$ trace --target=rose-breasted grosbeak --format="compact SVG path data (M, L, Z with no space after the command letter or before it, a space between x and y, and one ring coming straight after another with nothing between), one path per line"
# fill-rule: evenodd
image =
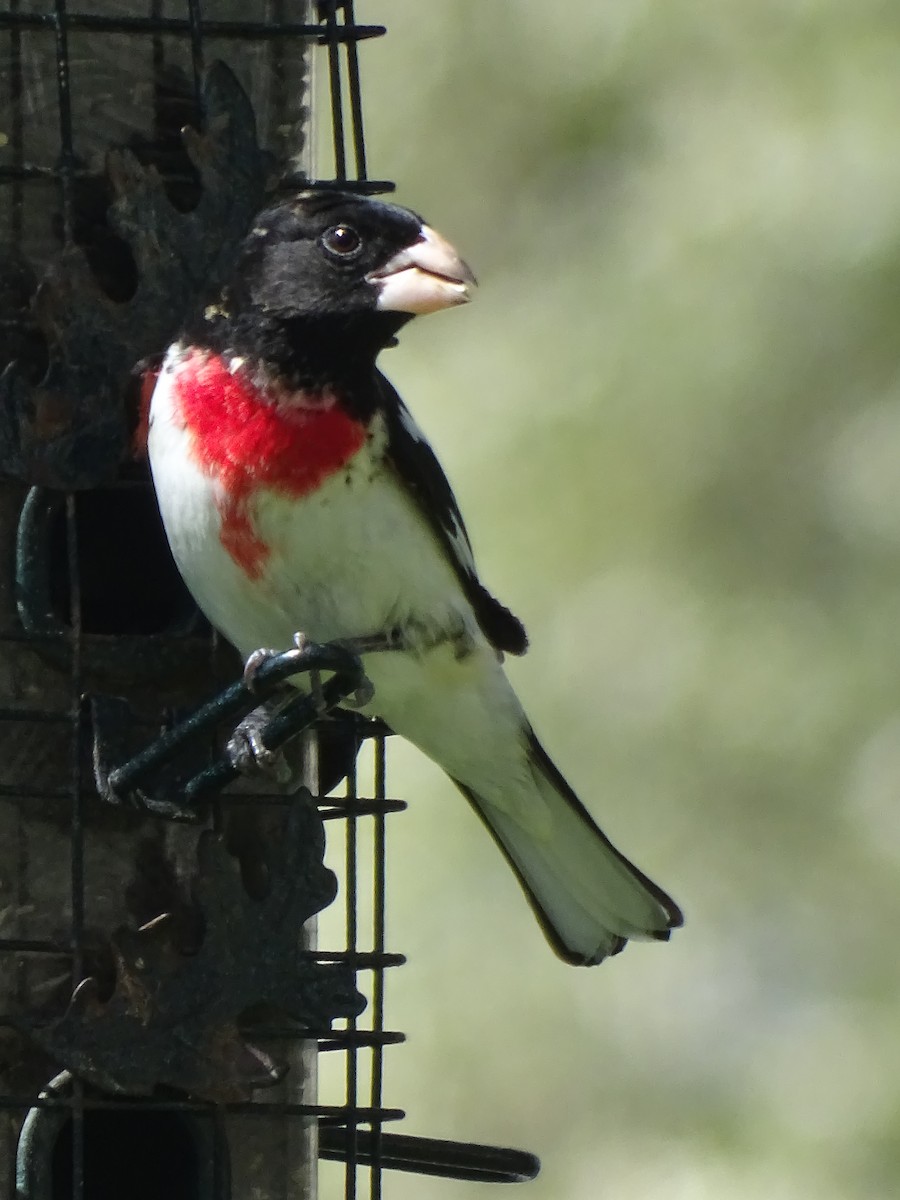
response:
M287 647L297 631L318 642L342 640L359 650L375 694L367 707L442 766L488 827L519 879L552 946L568 962L591 965L620 950L628 938L665 940L683 918L676 904L616 850L596 825L538 742L502 669L503 652L522 654L528 642L522 624L485 589L478 578L465 526L439 462L404 404L374 363L411 316L463 304L475 279L452 247L410 210L337 191L310 191L261 213L244 243L231 280L168 351L151 402L149 454L161 512L177 565L207 618L246 656L259 647Z

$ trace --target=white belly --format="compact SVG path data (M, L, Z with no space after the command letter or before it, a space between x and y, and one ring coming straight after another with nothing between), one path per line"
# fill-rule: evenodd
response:
M461 624L470 638L470 652L460 658L455 644L445 642L421 654L389 652L366 655L363 665L376 690L369 712L376 713L462 782L478 774L482 791L490 778L499 787L524 769L522 745L523 716L496 655L484 637L448 560L409 499L388 473L371 471L378 446L363 446L347 471L339 473L302 500L262 490L250 512L256 532L270 549L260 576L252 580L222 544L217 482L197 465L191 453L190 435L175 417L164 372L154 394L148 449L161 514L176 563L201 610L245 657L258 648L287 649L297 631L318 642L372 635L414 621L438 638L443 629L458 632Z
M191 437L175 417L164 373L154 396L148 450L161 513L175 560L197 602L215 626L246 655L260 646L287 647L298 630L316 642L370 635L411 620L452 628L462 622L477 634L474 617L454 573L424 521L391 475L374 469L381 449L376 440L365 444L346 469L328 479L313 493L301 499L262 488L250 502L249 514L256 534L268 549L259 578L252 578L221 542L220 484L197 465L191 453Z

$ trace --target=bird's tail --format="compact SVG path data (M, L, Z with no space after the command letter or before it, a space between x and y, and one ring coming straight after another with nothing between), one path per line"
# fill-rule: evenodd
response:
M532 733L528 750L528 765L537 793L534 804L499 805L483 798L464 785L455 781L489 829L514 870L551 945L563 960L578 965L593 965L620 951L628 939L668 940L671 930L683 924L683 915L673 900L630 862L605 837ZM527 810L543 809L540 820L522 819Z

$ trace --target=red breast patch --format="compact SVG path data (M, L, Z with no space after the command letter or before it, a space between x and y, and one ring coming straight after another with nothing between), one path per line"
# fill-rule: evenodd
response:
M231 372L219 356L195 350L179 364L174 376L174 391L179 413L193 440L192 456L204 472L220 482L220 539L227 552L251 579L260 578L271 550L253 524L251 506L257 490L264 487L297 498L315 491L329 476L342 469L366 441L366 427L343 412L332 394L263 395L241 371Z

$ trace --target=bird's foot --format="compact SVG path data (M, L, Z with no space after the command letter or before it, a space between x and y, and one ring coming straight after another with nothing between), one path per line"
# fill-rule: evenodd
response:
M352 695L346 697L341 703L347 708L355 710L363 708L373 700L375 693L374 686L368 678L365 676L362 684Z
M245 662L242 678L244 685L252 692L256 691L259 672L273 658L293 660L301 658L304 650L309 643L309 639L302 632L296 632L293 637L293 646L290 650L286 651L269 648L260 648L253 651L248 657Z
M262 742L262 733L275 714L285 703L284 694L268 700L249 713L237 726L226 744L224 753L229 762L240 774L250 777L262 776L281 784L289 783L293 775L293 770L281 750L270 750Z
M259 672L272 658L300 660L310 641L303 632L296 632L293 636L293 647L286 652L264 647L253 651L246 660L242 678L244 685L252 692L256 691ZM393 630L389 633L334 641L334 645L358 656L380 650L406 647L394 644L398 631ZM364 676L361 686L342 702L349 708L362 708L372 700L374 693L373 684ZM312 671L310 691L320 717L329 710L323 696L319 672Z

